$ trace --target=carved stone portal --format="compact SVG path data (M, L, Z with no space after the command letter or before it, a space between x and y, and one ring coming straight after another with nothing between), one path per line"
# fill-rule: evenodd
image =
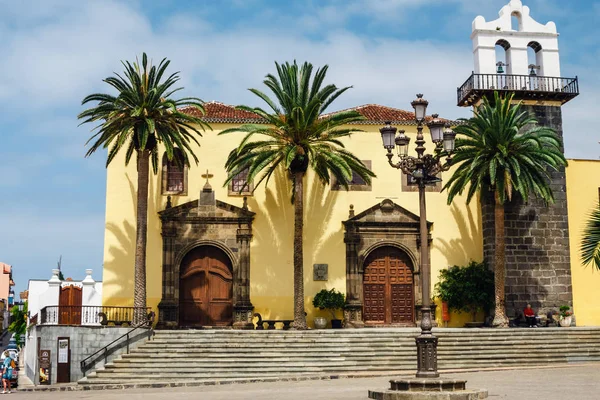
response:
M231 325L237 329L253 329L252 317L254 308L250 300L250 241L252 237L252 224L255 214L249 211L245 205L241 208L216 200L212 190L208 184L203 190L198 201L193 201L174 207L163 210L159 214L162 224L163 248L163 273L162 298L159 304L159 327L168 328L175 328L180 326L179 306L180 302L180 269L182 261L189 252L200 246L213 246L223 251L230 259L233 271L233 309Z
M413 270L414 315L421 317L416 312L422 303L422 292L420 274L420 267L419 217L388 199L385 199L380 203L354 216L353 206L351 206L349 219L344 221L346 250L346 304L344 312L345 324L346 328L359 328L364 326L364 300L363 281L367 257L376 250L383 247L394 247L405 253L411 262ZM427 222L428 230L432 228L432 222ZM414 326L419 321L413 321L410 325Z

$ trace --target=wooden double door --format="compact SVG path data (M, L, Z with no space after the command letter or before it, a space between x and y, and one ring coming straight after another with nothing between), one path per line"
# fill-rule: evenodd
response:
M59 298L59 308L58 323L64 325L81 325L82 305L82 288L71 285L67 286L61 287Z
M212 246L201 246L189 252L183 259L180 270L180 285L179 322L180 326L227 326L232 324L233 294L233 280L231 260L222 250Z
M382 247L371 253L365 262L363 285L363 294L364 304L363 311L365 323L375 325L395 324L402 325L414 325L414 295L413 272L410 260L406 254L399 249L392 247Z

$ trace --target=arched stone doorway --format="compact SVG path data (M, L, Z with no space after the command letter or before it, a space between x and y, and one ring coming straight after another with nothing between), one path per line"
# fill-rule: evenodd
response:
M350 206L349 219L344 222L345 231L344 240L346 247L346 304L344 310L345 328L359 328L368 325L398 325L413 326L418 323L419 315L417 311L422 305L422 292L419 266L420 262L420 218L389 199L385 200L355 215L353 206ZM370 286L365 290L364 285L375 284L381 278L384 286ZM382 309L372 309L378 300ZM365 296L369 296L369 306L365 302ZM427 222L428 229L432 229L432 222ZM374 269L379 261L380 269Z
M363 287L364 309L364 322L368 325L401 325L414 326L414 283L412 262L406 253L396 247L385 246L376 249L369 254L364 263Z
M199 200L195 200L173 207L167 202L167 208L159 213L161 219L163 244L162 279L162 298L159 304L159 321L157 325L160 329L207 324L213 325L206 316L200 318L200 310L204 309L211 314L222 314L222 316L214 315L210 318L217 321L217 325L232 325L237 329L253 329L253 306L250 300L250 243L252 236L252 223L255 214L248 210L246 202L241 208L216 200L210 186L205 186ZM213 251L211 258L226 266L215 269L199 266L203 260L202 250L205 246ZM226 292L225 286L233 294L213 296L218 285L218 291ZM186 299L186 311L180 311L181 299ZM211 289L212 299L199 288ZM212 281L219 282L217 278L228 284L210 285ZM218 306L221 299L230 306ZM202 296L209 299L207 304L203 304ZM231 310L233 318L228 313L223 310ZM206 309L211 302L213 307ZM183 283L185 288L179 287ZM222 311L215 311L220 307Z
M179 289L180 297L179 301L180 325L184 327L193 326L230 326L233 321L233 270L231 261L224 251L214 246L207 245L194 248L186 254L181 263Z

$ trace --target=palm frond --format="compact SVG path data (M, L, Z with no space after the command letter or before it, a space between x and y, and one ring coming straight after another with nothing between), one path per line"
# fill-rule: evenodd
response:
M137 59L132 63L128 61L121 61L124 68L123 73L108 77L103 81L118 91L117 96L99 93L88 95L83 99L82 104L97 102L95 106L82 111L78 116L82 124L98 122L93 129L97 132L85 144L91 144L85 156L89 156L101 148L110 148L107 165L112 161L122 148L126 147L126 163L128 163L134 151L150 150L153 169L156 174L158 167L157 145L163 143L169 161L173 156L175 146L185 152L184 162L189 163L188 153L198 163L197 157L193 153L190 143L200 144L197 139L205 129L211 129L209 125L199 117L179 112L177 107L188 106L196 108L204 115L203 101L194 97L186 97L175 99L169 97L183 88L172 88L179 80L179 73L175 72L163 79L171 61L164 59L155 67L144 52L141 62Z
M503 203L511 200L515 191L526 201L531 194L547 202L552 202L554 198L549 184L550 180L548 171L557 170L567 165L561 149L562 143L556 132L547 127L538 126L536 119L522 108L520 103L512 104L513 94L502 99L496 91L493 104L486 98L474 112L474 116L456 127L457 136L455 153L452 164L458 167L443 189L448 191L448 200L449 204L468 187L467 196L467 204L479 192L488 186L494 191L497 200Z
M586 266L590 264L600 271L600 204L592 210L587 219L582 236L580 247L580 252L583 264Z
M369 183L375 175L360 160L345 149L342 139L357 131L346 126L365 118L355 111L346 111L322 117L324 110L350 87L339 89L334 85L324 83L328 67L324 66L313 73L313 66L306 62L300 65L295 62L275 63L276 73L266 75L264 83L271 93L272 97L257 89L249 90L267 104L267 110L258 107L238 106L236 108L256 114L267 121L268 125L246 124L221 131L220 135L238 132L245 134L237 147L231 151L225 165L228 174L225 184L229 183L239 172L245 169L249 170L248 180L258 178L255 188L271 177L277 167L282 167L291 172L305 172L308 167L313 168L321 181L328 185L332 174L345 188L351 180L353 171Z

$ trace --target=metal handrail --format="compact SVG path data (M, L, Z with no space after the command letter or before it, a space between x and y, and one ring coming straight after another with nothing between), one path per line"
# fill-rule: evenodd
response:
M97 358L102 352L104 356L104 362L106 365L107 361L109 352L116 343L120 341L124 338L127 340L126 345L127 347L126 354L129 354L130 350L129 342L130 336L133 332L140 328L145 328L149 329L148 334L148 339L150 339L154 334L153 324L155 317L154 311L152 311L148 314L147 319L144 323L134 327L123 335L109 343L109 344L98 350L92 354L81 361L80 364L81 369L84 373L87 369L87 364L89 360Z
M472 73L470 77L457 90L457 96L458 104L461 104L473 90L515 91L530 92L556 93L570 95L579 95L578 78L552 77L547 76L527 75L493 74L480 74Z
M58 324L75 325L106 325L113 322L116 325L129 324L133 321L135 313L140 310L135 307L111 306L82 306L62 305L44 306L40 311L39 325L54 325ZM142 312L145 316L152 309L145 307Z

